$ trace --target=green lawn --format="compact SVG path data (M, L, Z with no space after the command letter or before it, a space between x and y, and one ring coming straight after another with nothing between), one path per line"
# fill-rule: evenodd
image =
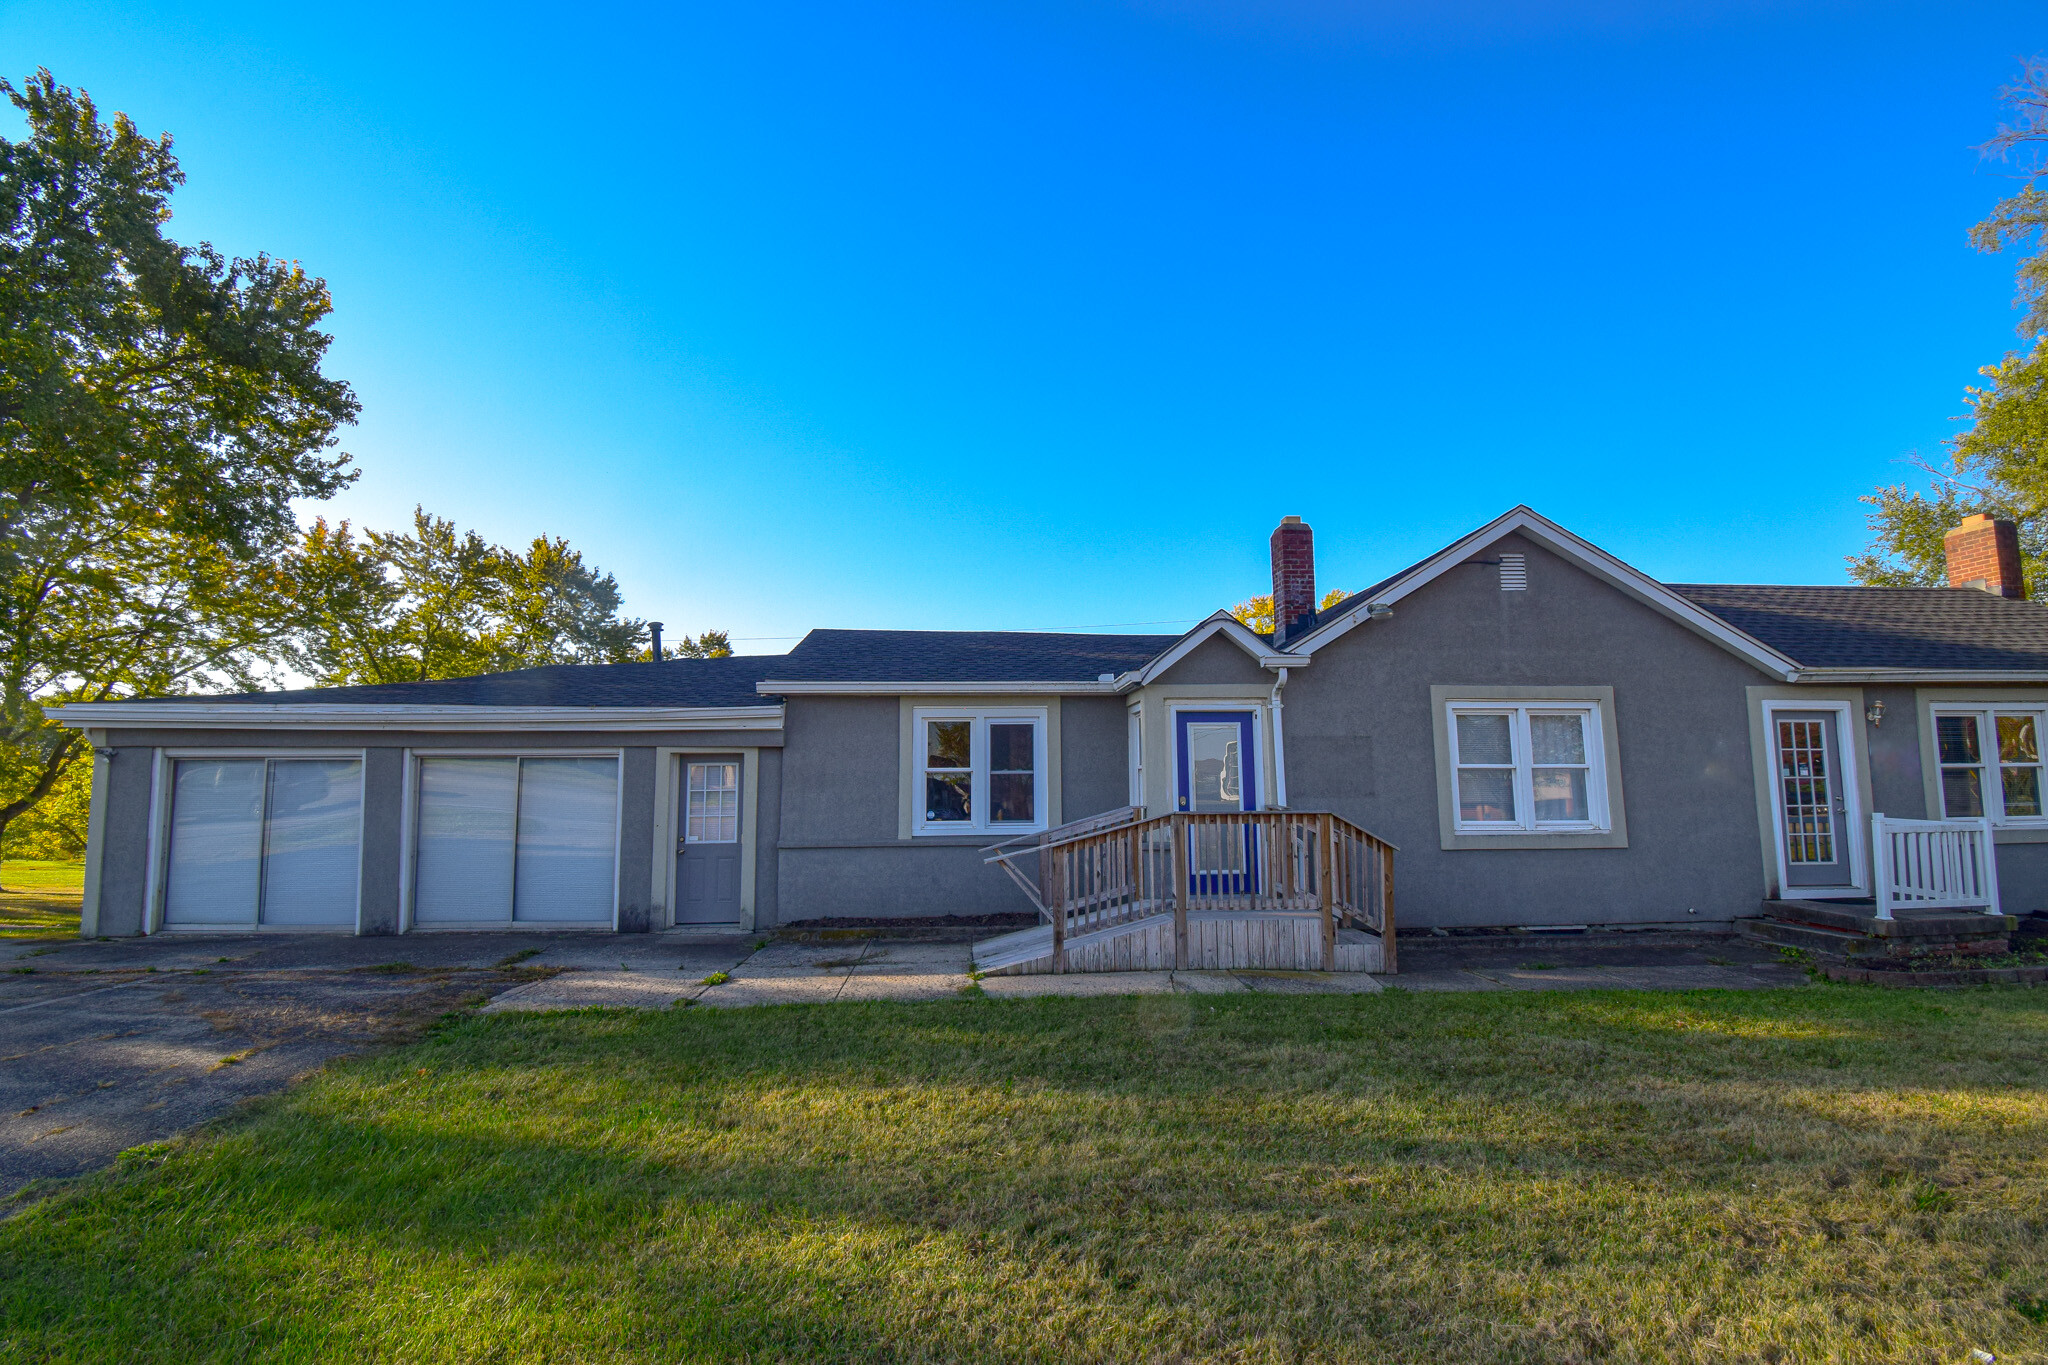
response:
M481 1017L447 1026L415 1046L339 1067L206 1138L147 1154L0 1224L0 1361L1160 1360L1965 1362L1978 1347L2006 1362L2048 1359L2048 993L2011 987L1940 993L1828 986L1768 993L1156 997Z
M0 863L0 939L75 937L79 930L83 880L83 863L10 860Z

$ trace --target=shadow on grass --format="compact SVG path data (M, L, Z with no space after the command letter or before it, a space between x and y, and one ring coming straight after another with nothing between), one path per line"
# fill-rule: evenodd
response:
M385 1057L344 1067L219 1133L78 1189L0 1227L0 1312L35 1358L101 1358L709 1359L1520 1358L1885 1359L1916 1353L2038 1349L2048 1338L2002 1296L2048 1290L2048 1265L2031 1220L2043 1193L2042 1005L2020 992L1924 1000L1804 990L1770 995L984 1001L475 1019ZM1930 1091L1999 1098L2015 1121L1993 1135L1898 1098ZM1814 1095L1854 1100L1841 1114L1815 1110Z
M16 861L0 862L0 940L75 937L79 932L82 901L83 868L81 864Z

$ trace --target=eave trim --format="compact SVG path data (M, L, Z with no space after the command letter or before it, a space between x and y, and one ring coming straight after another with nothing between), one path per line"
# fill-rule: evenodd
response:
M75 729L98 728L340 730L409 730L463 732L576 730L635 732L710 730L756 731L781 729L783 709L779 704L736 707L601 707L348 705L181 702L123 702L119 703L78 703L49 709L45 714L56 723Z

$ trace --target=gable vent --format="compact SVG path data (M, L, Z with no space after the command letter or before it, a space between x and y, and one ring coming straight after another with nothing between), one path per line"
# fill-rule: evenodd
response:
M1500 557L1500 587L1502 591L1523 591L1527 589L1526 555L1521 553L1504 553Z

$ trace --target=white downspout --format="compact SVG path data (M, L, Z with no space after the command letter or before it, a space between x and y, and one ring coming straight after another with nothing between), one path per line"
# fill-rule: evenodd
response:
M1286 809L1288 801L1284 740L1282 691L1288 679L1288 668L1282 667L1277 670L1277 677L1270 696L1274 753L1275 777L1275 806Z

